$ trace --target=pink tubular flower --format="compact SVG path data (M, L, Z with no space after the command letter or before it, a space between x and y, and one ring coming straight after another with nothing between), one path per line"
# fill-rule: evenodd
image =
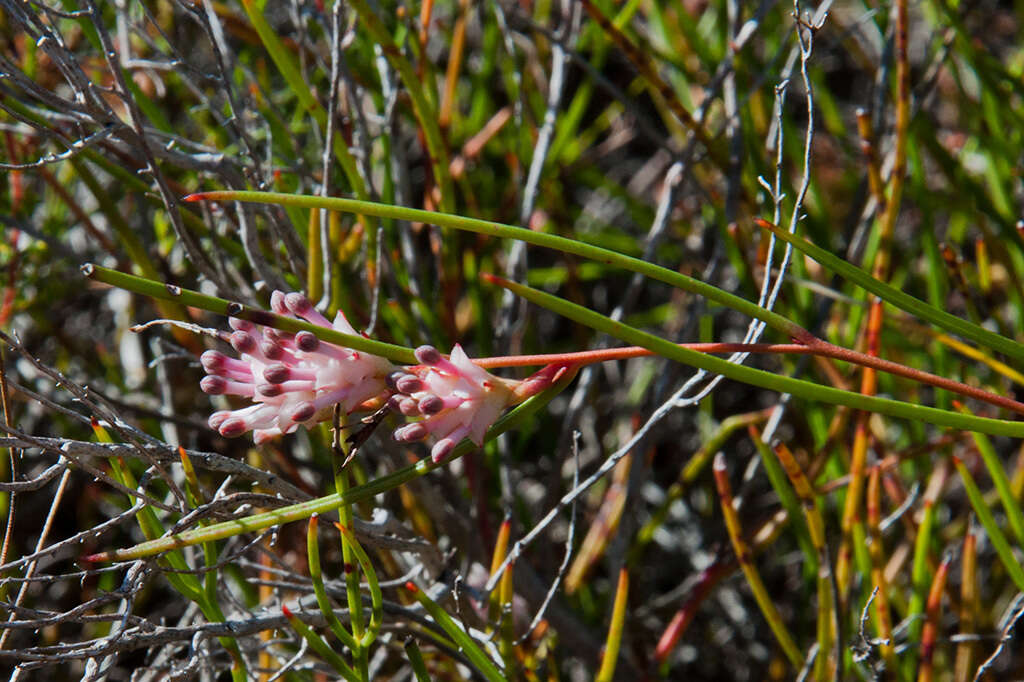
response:
M238 410L215 412L209 419L209 425L227 437L236 437L252 429L257 445L279 434L294 432L300 423L312 424L329 418L334 405L339 403L346 412L354 411L367 400L388 395L386 378L395 368L387 359L320 341L314 334L304 331L293 334L255 325L248 321L232 318L230 342L241 358L233 358L217 351L206 351L200 359L208 375L199 384L207 394L230 394L252 398L253 404ZM339 310L333 324L319 312L303 294L275 292L271 298L272 309L279 314L299 317L313 324L353 335L357 333Z
M450 453L457 443L467 437L479 446L483 443L485 433L506 407L522 401L514 389L519 382L502 379L473 364L460 346L455 344L449 359L444 358L438 350L431 346L421 346L414 352L422 365L393 373L389 378L389 386L397 393L392 399L392 406L406 416L421 416L422 419L396 429L394 436L397 441L410 442L432 437L436 440L431 451L433 461L438 462Z

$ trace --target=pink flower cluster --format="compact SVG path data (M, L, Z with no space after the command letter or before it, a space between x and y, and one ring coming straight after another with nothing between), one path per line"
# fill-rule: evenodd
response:
M257 444L280 434L294 432L300 424L312 424L329 418L334 405L340 403L346 412L354 411L363 403L386 392L385 377L396 368L384 358L321 342L313 333L303 331L293 334L232 318L230 342L241 358L235 359L216 351L206 351L200 359L208 375L199 384L207 394L231 394L251 398L254 404L238 410L215 412L209 419L210 426L229 438L252 430ZM270 300L275 313L301 318L313 324L349 334L357 334L340 311L332 323L317 311L304 295L275 291Z
M420 365L400 369L384 358L324 342L307 330L293 334L232 317L230 342L238 358L213 350L205 352L200 359L207 374L199 384L206 394L228 394L249 398L253 404L235 410L215 412L209 419L210 426L226 437L237 437L251 430L256 443L329 419L336 403L347 413L376 408L386 402L396 412L416 420L396 428L394 438L402 443L432 439L431 459L441 461L464 437L482 445L485 433L505 409L544 388L556 376L548 368L521 382L499 378L474 364L458 344L447 359L433 346L422 346L414 352ZM275 291L270 300L276 314L300 318L312 324L353 335L357 334L340 311L332 322L318 312L306 296Z
M478 445L483 443L485 433L507 406L515 402L513 388L516 382L508 382L493 375L473 364L460 346L456 344L449 359L444 358L438 350L431 346L422 346L416 349L415 354L421 365L393 375L391 384L397 393L391 400L397 410L407 416L422 416L421 420L406 425L396 430L394 436L396 440L407 442L422 440L431 435L435 440L431 453L433 461L440 461L464 438L469 438Z

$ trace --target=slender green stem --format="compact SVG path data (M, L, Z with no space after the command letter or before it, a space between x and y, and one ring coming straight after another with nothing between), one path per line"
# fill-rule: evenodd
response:
M175 551L167 554L164 559L174 572L168 573L166 577L175 589L187 598L197 603L204 600L205 594L197 578L188 572L190 568L180 552ZM144 536L151 539L161 537L164 533L164 529L151 506L144 506L137 515L137 522ZM131 489L137 488L137 483L125 464L118 458L112 458L110 462L113 475L116 480Z
M366 678L360 678L338 653L333 650L321 637L302 621L285 606L281 609L292 627L310 646L320 656L336 670L342 677L351 682L363 682Z
M315 514L310 517L307 532L307 555L310 575L318 605L327 622L328 626L341 642L353 652L357 650L358 644L351 634L346 630L334 611L323 580L320 559L318 536L319 515Z
M310 114L321 128L326 128L327 113L312 93L311 87L301 73L295 57L288 50L264 16L262 9L252 0L243 0L242 5L253 27L278 70L284 78L290 89L297 98L302 109ZM356 162L345 142L339 135L332 141L334 154L355 196L366 198L367 194L363 180L358 172ZM367 230L372 228L367 224L363 224Z
M455 643L461 651L485 678L490 682L506 682L506 678L497 666L475 640L442 608L413 583L406 583L406 589Z
M197 509L206 502L202 497L201 488L191 459L184 448L179 445L178 450L185 477L185 491L186 499L192 509ZM217 600L218 571L212 569L217 565L218 553L215 543L203 543L203 551L207 569L204 578L204 588L206 597L211 603ZM200 526L207 526L210 522L204 519L198 522Z
M973 438L978 451L988 471L1003 507L1010 527L1019 547L1024 548L1024 514L1019 503L1013 494L1012 487L1001 460L990 440L984 434L974 433ZM962 408L961 413L967 413L966 408Z
M321 211L313 209L310 213L307 241L307 275L306 292L312 301L319 301L323 295L324 276L322 238L324 227L321 223Z
M790 338L800 341L812 336L805 329L784 317L747 300L696 279L633 257L571 239L494 222L443 213L344 198L309 196L281 193L245 191L214 191L195 194L185 198L186 201L210 200L252 202L311 208L322 208L342 212L369 215L382 218L426 223L500 238L513 239L575 255L609 265L620 267L666 283L765 322L770 327Z
M909 642L919 642L923 624L920 617L924 610L925 602L931 579L929 573L928 560L936 511L934 501L926 498L923 504L922 519L917 530L911 573L911 583L913 591L906 616L909 623L907 638ZM917 665L918 652L909 649L904 655L903 668L904 677L909 678Z
M237 191L213 191L191 195L185 200L247 201L332 210L414 222L421 222L503 238L515 239L630 270L658 280L725 306L762 321L768 326L796 341L812 348L815 353L853 362L950 390L1012 410L1024 411L1024 407L1016 401L878 358L859 353L825 342L794 322L747 300L690 277L636 258L574 240L494 222L454 215L350 199L297 195L281 193ZM879 282L863 271L840 261L843 266L857 271L865 278L899 297L913 301L916 305L945 317L947 326L936 322L939 326L952 331L967 329L1020 349L1020 357L1024 360L1024 346L952 316ZM920 317L933 321L928 315L904 308ZM785 233L779 237L791 242L797 238ZM903 307L893 299L894 306ZM880 297L890 301L887 294ZM963 336L974 338L964 331Z
M339 524L339 529L345 540L351 548L367 580L371 599L371 615L370 620L366 627L361 644L364 648L369 646L376 639L383 622L383 600L382 593L376 573L367 554L349 528Z
M810 400L834 404L905 419L921 421L939 426L998 435L1024 437L1024 423L965 415L934 408L842 390L735 364L723 359L686 349L652 334L647 333L555 296L512 282L491 276L491 281L534 303L628 343L645 347L664 357L745 383Z
M772 448L760 438L760 433L751 427L752 439L760 457L769 481L779 498L782 507L786 510L790 526L796 534L797 540L804 554L806 571L817 572L818 557L810 536L806 521L801 510L801 504L788 478L785 470Z
M622 568L619 574L618 585L601 665L595 680L597 682L612 682L620 650L628 600L629 575L626 568Z
M145 557L173 549L234 536L249 532L258 532L271 527L308 518L316 513L322 514L348 504L354 504L391 490L409 481L426 474L474 450L477 446L468 440L463 440L446 460L435 463L429 457L397 471L346 491L344 495L336 493L286 507L144 542L130 548L86 556L82 559L89 562L131 560ZM488 441L528 420L543 408L573 380L576 371L569 371L548 388L524 402L498 420L487 432L484 440Z
M358 645L353 650L355 666L362 680L369 682L367 647L364 642L366 634L359 573L355 565L355 551L343 529L341 539L345 578L346 592L352 635ZM345 464L351 446L348 442L345 433L340 424L341 411L340 406L336 405L334 411L333 435L331 452L336 492L343 499L349 488L349 479ZM352 524L352 504L348 503L340 506L338 512L340 521L339 528L345 529Z
M319 104L313 94L308 82L302 75L294 57L290 54L277 34L264 17L262 11L262 5L258 5L254 0L243 0L242 5L252 25L293 94L297 97L303 109L312 112L320 108Z
M393 344L376 341L361 336L347 334L300 320L179 287L150 280L89 263L80 268L86 277L123 289L161 300L176 301L182 305L200 308L211 312L247 320L289 332L309 331L323 341L387 358L392 361L407 364L417 364L413 349Z
M172 570L164 575L169 583L183 596L196 603L206 618L214 622L223 622L227 620L218 602L191 571L191 568L180 551L171 551L163 559ZM166 532L153 507L144 506L137 516L139 526L145 536L152 539L159 538ZM217 638L233 658L232 677L237 680L246 680L246 669L236 641L230 637L223 636ZM138 484L130 470L118 457L110 459L112 471L116 480L131 489L137 488ZM113 442L103 428L97 425L93 427L101 442ZM217 575L211 572L207 575Z
M773 450L802 504L810 541L816 553L818 610L817 632L818 654L815 663L815 675L818 680L839 680L840 652L832 647L832 642L838 642L835 635L839 628L836 607L834 578L825 537L825 527L821 502L806 475L785 443L779 443Z
M289 331L307 330L325 341L378 355L400 363L413 364L417 362L411 348L375 341L362 336L349 335L292 318L245 306L190 290L87 263L80 268L87 277L127 290L161 300L172 300L212 312L247 319L262 325ZM766 352L815 354L866 366L941 388L1024 414L1024 404L1006 397L952 380L827 343L807 333L806 344L679 344L684 348L708 353L735 352ZM632 348L591 350L572 353L475 359L475 364L485 368L547 364L567 364L580 365L652 354L650 349L636 347Z
M1024 590L1024 570L1014 554L1012 549L1006 537L1001 530L976 483L967 468L959 458L954 457L953 462L960 476L966 492L979 521L988 535L992 545L1012 580L1017 586L1019 590Z
M795 669L801 669L803 658L781 616L752 559L753 554L744 537L729 481L723 453L719 452L714 458L713 471L724 519L739 565L745 576L752 593L786 657Z
M909 295L877 279L862 269L843 260L803 238L764 221L758 221L761 226L770 231L777 237L813 259L825 267L896 307L948 331L1019 360L1024 360L1024 344L1020 343L950 314Z
M430 676L419 648L414 638L411 636L404 641L404 647L407 658L418 682L430 682Z

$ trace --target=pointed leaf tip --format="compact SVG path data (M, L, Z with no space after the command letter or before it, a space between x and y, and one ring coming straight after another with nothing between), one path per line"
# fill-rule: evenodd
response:
M505 279L490 273L482 272L478 274L480 278L490 284L494 285L503 286L503 283L507 281Z

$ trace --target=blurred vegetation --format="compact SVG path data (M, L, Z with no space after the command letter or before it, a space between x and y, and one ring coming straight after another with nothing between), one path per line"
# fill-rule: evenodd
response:
M162 559L87 566L77 557L378 481L427 453L392 441L382 426L340 476L327 426L254 447L249 437L226 441L205 420L228 403L200 393L198 354L218 341L174 327L129 328L161 317L226 329L220 316L115 290L80 276L86 261L264 308L273 288L305 292L377 339L406 346L463 344L472 357L576 351L615 344L614 340L480 281L479 272L498 273L675 342L756 341L762 333L738 312L597 261L431 225L257 204L180 203L191 192L226 189L345 196L520 225L643 258L770 307L826 340L1018 399L1024 379L1013 361L945 334L876 299L803 255L788 256L755 222L758 217L794 231L911 295L1014 340L1024 337L1024 105L1023 4L994 2L828 3L566 0L393 3L248 0L0 2L0 193L4 407L3 467L3 507L9 520L0 588L0 667L23 679L227 679L412 679L795 679L1014 679L1024 675L1021 649L1024 453L1019 442L852 411L713 378L660 358L638 358L590 366L545 408L459 461L339 511L351 534L293 524L168 553ZM734 360L816 383L990 417L1013 416L912 381L809 355L755 355ZM510 547L614 453L620 457L609 475L555 515L490 594L481 589ZM544 603L543 623L527 630Z

